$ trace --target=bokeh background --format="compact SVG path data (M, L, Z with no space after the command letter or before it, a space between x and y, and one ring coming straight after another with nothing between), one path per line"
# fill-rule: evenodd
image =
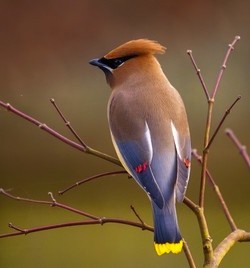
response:
M236 149L223 132L224 128L231 127L243 143L250 147L250 117L249 60L250 32L249 1L218 1L106 0L73 0L34 1L22 0L0 0L0 99L13 105L52 127L68 137L72 137L48 100L53 97L82 138L92 147L115 156L107 128L106 107L110 92L102 73L88 64L89 59L103 55L111 49L128 40L144 37L157 40L168 48L167 53L158 58L173 85L178 89L184 100L189 116L193 147L201 151L206 113L206 99L186 52L187 48L192 50L209 88L212 88L228 44L237 34L242 37L231 57L217 96L213 119L213 130L227 108L239 94L243 98L227 119L210 151L209 166L239 227L250 231L250 184L249 171ZM137 185L125 176L112 177L84 185L61 197L56 195L58 191L80 179L102 172L118 170L114 165L75 150L35 127L0 108L0 186L19 196L47 200L49 191L53 192L59 201L100 216L115 217L136 220L129 207L132 203L147 223L152 224L150 205L145 195ZM152 233L122 225L108 224L104 226L85 226L54 230L22 236L8 238L0 240L0 267L18 267L188 267L184 254L156 256L152 242ZM22 228L79 220L80 216L55 208L18 202L0 196L0 233L10 232L6 224L10 222ZM185 205L177 205L181 230L190 247L198 266L202 266L203 261L199 231L195 216ZM214 246L230 231L212 189L208 185L206 199L206 213ZM250 243L242 243L234 246L222 263L221 267L249 266ZM200 167L194 159L188 196L196 201L198 196Z

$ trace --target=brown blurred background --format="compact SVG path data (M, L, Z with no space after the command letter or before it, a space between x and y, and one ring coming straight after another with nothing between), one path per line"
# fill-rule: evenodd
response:
M101 56L116 46L128 40L144 37L157 40L168 48L167 53L158 58L173 85L179 90L185 102L190 121L193 147L201 151L206 111L205 97L185 50L191 49L211 90L228 44L237 34L242 37L230 59L216 99L213 121L213 130L221 118L225 110L239 94L243 96L227 120L210 150L209 167L224 195L239 227L250 230L250 184L249 171L234 146L223 132L225 127L231 127L243 143L250 147L249 47L250 43L249 26L250 1L188 1L128 0L106 1L88 0L18 1L0 0L0 99L13 105L72 138L48 100L53 97L82 138L91 146L104 152L115 155L110 140L106 116L106 107L110 91L101 72L88 64L89 59ZM55 195L58 191L80 179L102 172L117 170L114 165L75 150L28 123L0 108L0 163L1 167L0 186L19 196L48 200L47 192L52 191L58 200L97 215L109 217L119 217L136 220L129 207L132 203L145 221L151 224L151 212L150 205L145 195L135 183L124 176L113 177L90 183L76 189L61 197ZM67 228L0 240L0 267L188 267L184 254L157 257L153 248L152 233L121 225L94 226ZM22 228L78 220L82 220L79 216L54 208L16 202L0 196L0 233L9 232L8 221ZM195 217L184 205L178 205L179 220L183 235L188 242L199 268L203 262L200 237ZM213 191L207 186L206 209L211 233L215 246L230 231ZM240 267L248 267L250 244L236 244L224 260L221 267L235 267L240 260ZM194 160L188 196L196 201L198 196L200 167Z

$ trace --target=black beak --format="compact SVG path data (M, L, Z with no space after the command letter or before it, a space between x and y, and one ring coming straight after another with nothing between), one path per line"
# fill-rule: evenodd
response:
M90 63L91 65L101 67L99 68L103 67L103 64L98 60L100 59L93 59L89 61L89 65Z
M106 75L107 75L113 71L112 68L107 65L105 61L104 63L104 58L99 58L101 59L93 59L88 62L91 64L91 65L99 67L105 74Z

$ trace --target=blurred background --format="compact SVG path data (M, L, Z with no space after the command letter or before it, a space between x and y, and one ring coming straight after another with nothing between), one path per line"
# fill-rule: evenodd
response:
M208 1L110 0L106 1L88 0L19 1L0 0L0 99L35 117L68 137L73 138L48 100L54 98L78 133L87 144L96 149L115 156L107 126L106 107L110 92L102 72L88 64L89 60L103 55L118 45L131 39L146 38L157 40L168 48L166 54L158 58L167 76L183 97L189 117L193 147L201 151L202 147L207 105L204 94L186 51L191 48L210 91L213 86L228 44L233 40L235 35L240 35L241 39L231 56L216 99L212 125L214 129L226 110L239 94L243 98L230 114L218 135L210 151L209 167L222 192L239 228L250 230L250 184L249 171L237 150L223 132L226 127L232 128L243 143L250 147L250 134L249 47L250 43L249 24L250 1ZM37 199L49 200L47 193L51 190L58 201L100 216L137 220L129 208L132 203L146 223L152 224L151 208L146 196L134 181L124 176L111 177L83 185L62 196L57 196L57 192L79 180L98 173L120 169L114 165L71 148L27 122L0 108L0 186L15 195ZM102 226L82 226L36 233L25 236L7 238L0 241L0 266L5 268L16 267L182 267L188 267L184 254L157 256L153 250L153 233L122 225L109 224ZM80 220L80 216L55 208L18 202L0 196L0 233L10 232L7 226L9 222L23 228ZM195 216L185 205L179 204L178 209L180 227L197 263L197 267L201 267L203 262L200 236ZM214 192L208 184L206 199L206 213L214 246L218 244L230 231ZM220 267L235 267L240 259L241 267L249 267L250 243L237 243L223 261ZM191 179L187 194L194 202L198 200L200 166L193 160Z

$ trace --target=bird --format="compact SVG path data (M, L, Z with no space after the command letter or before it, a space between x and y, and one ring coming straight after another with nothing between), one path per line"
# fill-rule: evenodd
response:
M164 73L155 55L165 53L166 48L156 41L147 39L135 39L127 42L117 47L101 57L93 59L89 63L100 68L104 73L111 89L111 93L108 103L107 114L112 142L118 157L126 171L130 174L146 193L151 202L154 226L154 244L157 255L161 255L165 253L180 253L183 247L183 241L178 224L176 209L176 200L181 203L185 196L190 174L191 162L191 140L187 115L183 101L177 90L173 87Z

